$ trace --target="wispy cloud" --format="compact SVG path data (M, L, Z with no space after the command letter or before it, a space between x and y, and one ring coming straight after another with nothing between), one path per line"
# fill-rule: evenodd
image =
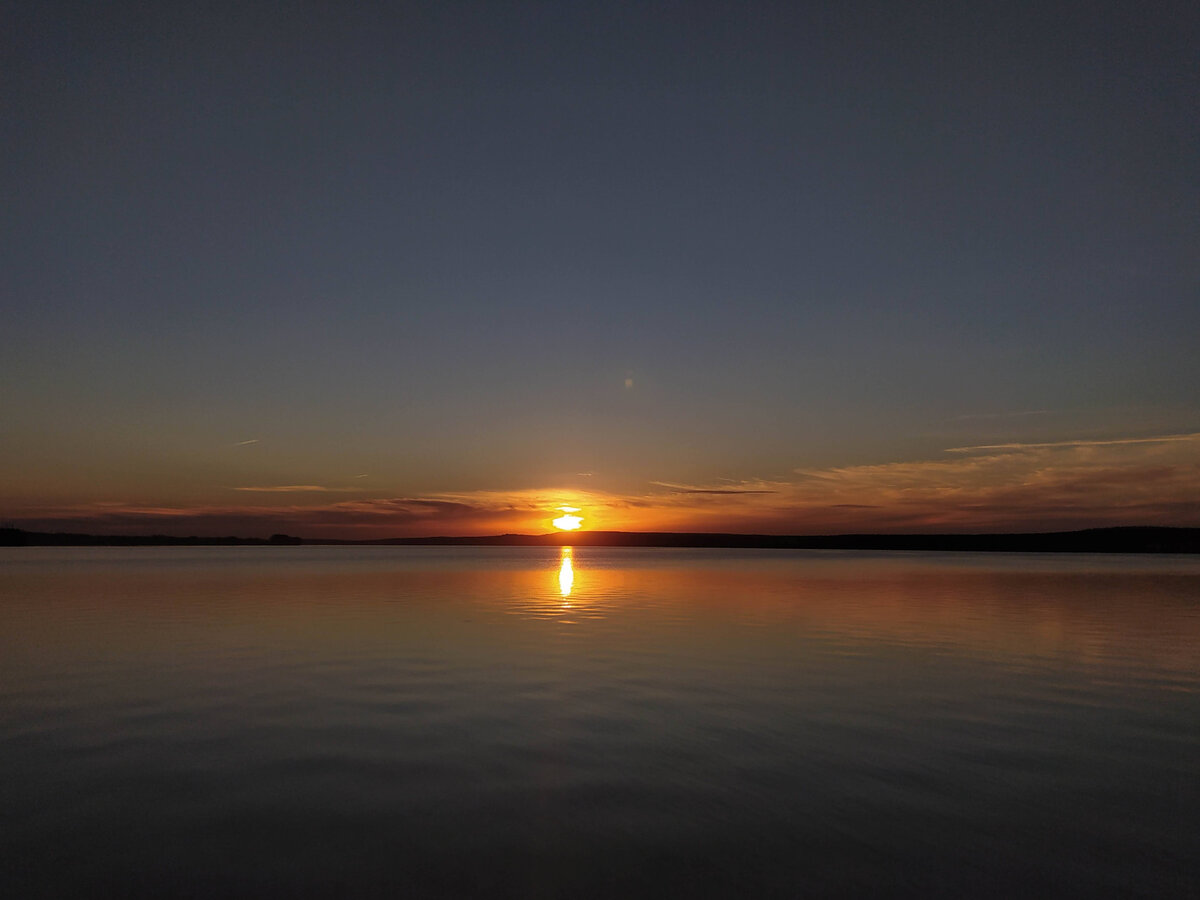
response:
M246 440L235 442L234 446L244 446L259 443L259 439L250 439Z
M1178 442L1190 442L1200 440L1200 434L1177 434L1151 437L1108 439L1089 439L1034 443L1008 443L949 448L945 452L956 453L968 453L980 451L993 451L997 450L1016 451L1050 448L1110 446L1140 444L1156 444Z
M756 487L750 488L715 486L695 486L662 481L651 481L650 484L669 489L672 493L685 494L712 494L717 495L724 494L733 495L756 494L771 494L778 493L778 489Z
M331 488L319 485L279 485L257 486L244 486L234 487L233 490L245 492L268 493L304 493L308 492L321 493L353 493L362 489L356 488Z
M876 506L895 526L970 529L1041 529L1106 524L1200 524L1200 465L1195 446L1200 433L1151 437L1071 440L1039 443L1012 443L952 449L951 458L803 471L792 495L801 506L824 499L836 505L857 504Z
M1038 409L1036 410L1029 410L1005 412L975 413L964 414L957 417L958 420L984 420L1018 418L1053 414L1053 410Z

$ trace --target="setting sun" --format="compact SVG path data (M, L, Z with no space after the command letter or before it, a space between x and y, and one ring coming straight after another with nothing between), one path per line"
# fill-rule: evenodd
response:
M566 531L576 530L580 528L583 521L582 517L573 514L581 511L577 508L564 506L557 509L565 514L554 519L552 523L556 528Z

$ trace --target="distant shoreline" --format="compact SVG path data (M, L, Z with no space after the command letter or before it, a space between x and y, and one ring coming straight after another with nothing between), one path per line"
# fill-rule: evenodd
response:
M639 532L597 531L532 535L510 534L490 536L441 536L363 540L311 539L279 534L268 538L214 537L151 535L99 535L59 532L39 532L0 527L0 546L284 546L307 545L412 546L553 546L783 549L923 551L1102 553L1200 553L1200 528L1141 526L1129 526L1042 533L956 534L854 534L797 536L720 533Z

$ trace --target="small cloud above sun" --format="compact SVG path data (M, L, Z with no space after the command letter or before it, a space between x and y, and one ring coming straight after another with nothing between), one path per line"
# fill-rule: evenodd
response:
M557 508L563 515L553 520L552 524L560 530L569 531L577 530L582 526L583 518L573 514L581 510L578 508L565 506Z

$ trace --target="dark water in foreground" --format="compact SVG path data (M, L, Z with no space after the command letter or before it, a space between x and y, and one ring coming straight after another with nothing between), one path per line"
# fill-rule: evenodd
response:
M1200 893L1200 559L1177 557L996 556L578 548L567 567L556 548L17 548L0 554L0 896L783 897L853 894L931 896L1186 896Z

